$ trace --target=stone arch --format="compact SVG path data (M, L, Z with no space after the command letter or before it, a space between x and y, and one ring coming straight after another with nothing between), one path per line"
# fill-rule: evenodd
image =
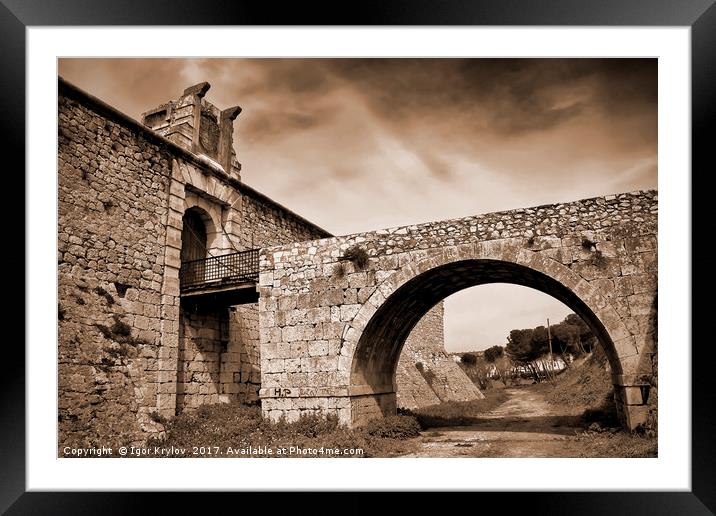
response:
M185 209L192 206L200 206L209 213L218 231L213 242L213 248L225 252L231 252L234 246L227 235L234 235L241 220L240 210L241 210L242 195L235 187L227 183L213 174L193 165L183 162L178 164L177 171L185 185L192 187L186 189Z
M187 195L184 204L184 213L193 212L197 214L204 222L206 228L207 242L207 250L220 250L223 248L222 233L222 221L220 208L199 196L193 195Z
M217 199L222 203L231 206L235 205L240 200L241 196L239 192L232 186L211 174L204 171L192 165L183 162L180 166L181 176L185 184L190 185L195 189L203 192Z
M477 285L498 282L512 283L535 288L550 295L563 302L583 318L596 334L609 360L613 375L619 376L631 371L624 371L622 358L633 355L635 351L632 338L614 307L588 282L564 265L539 253L524 249L517 241L504 240L475 243L432 251L412 253L402 266L380 284L344 331L341 352L347 364L348 383L352 396L395 392L395 370L402 346L413 327L434 304L457 291Z

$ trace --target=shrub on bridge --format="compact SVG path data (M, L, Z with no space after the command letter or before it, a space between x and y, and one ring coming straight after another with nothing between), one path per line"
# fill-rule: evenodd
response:
M369 256L367 252L363 249L358 246L353 246L346 250L341 258L347 260L351 261L355 265L356 269L361 270L365 269L368 265L369 261Z

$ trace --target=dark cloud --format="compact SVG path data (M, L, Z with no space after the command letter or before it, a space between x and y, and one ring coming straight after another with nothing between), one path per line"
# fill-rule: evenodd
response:
M276 60L261 60L262 65L266 71L264 84L273 91L301 95L315 95L323 93L331 88L329 77L322 71L320 62L307 60L280 59Z
M252 113L246 118L246 122L242 126L241 136L248 137L249 141L255 142L259 140L275 138L285 136L296 131L304 131L326 123L330 123L331 118L329 113L322 111L316 113L306 112L286 112L267 109L263 109Z
M455 125L483 131L494 131L504 136L548 129L567 121L585 112L608 112L621 118L633 112L656 111L656 60L613 59L509 59L385 60L369 59L354 63L337 63L330 67L364 91L377 116L402 123L407 119L431 119L447 117L455 121ZM562 105L569 96L577 96L569 105Z
M454 179L454 172L448 160L442 157L439 153L423 150L418 152L418 156L426 167L434 177L443 181Z
M542 131L554 128L561 123L571 119L581 114L584 108L584 104L580 102L564 107L549 107L541 104L534 98L527 102L523 102L520 106L521 110L516 116L499 116L499 113L491 119L490 127L499 133L507 135L512 135L530 132Z
M253 142L266 139L281 139L293 133L332 123L334 113L341 110L346 102L362 102L370 111L373 118L386 126L408 146L414 145L414 133L419 130L432 132L436 139L447 143L465 153L480 146L463 145L475 137L482 140L523 137L558 128L576 121L607 126L613 144L624 146L656 146L657 63L656 59L235 59L183 60L179 59L60 60L61 73L93 82L98 94L112 91L133 116L170 98L176 98L185 85L186 68L195 69L195 81L208 80L214 84L208 98L216 96L227 104L241 103L245 110L238 126L243 132L237 136L240 140Z

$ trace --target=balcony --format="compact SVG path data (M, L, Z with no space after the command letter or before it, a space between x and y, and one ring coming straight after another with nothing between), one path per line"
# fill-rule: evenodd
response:
M252 303L258 301L258 294L256 288L259 272L259 249L253 249L246 251L183 262L179 273L181 298L183 304L192 303L230 305Z

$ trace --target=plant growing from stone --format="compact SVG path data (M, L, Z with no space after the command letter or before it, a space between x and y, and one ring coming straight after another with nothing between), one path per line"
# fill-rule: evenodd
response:
M588 251L591 251L596 249L596 243L593 241L587 238L583 238L581 244L584 249Z
M347 260L351 261L358 270L363 270L368 267L369 260L369 256L367 252L363 249L356 245L349 248L345 251L343 255L340 259L343 260Z

